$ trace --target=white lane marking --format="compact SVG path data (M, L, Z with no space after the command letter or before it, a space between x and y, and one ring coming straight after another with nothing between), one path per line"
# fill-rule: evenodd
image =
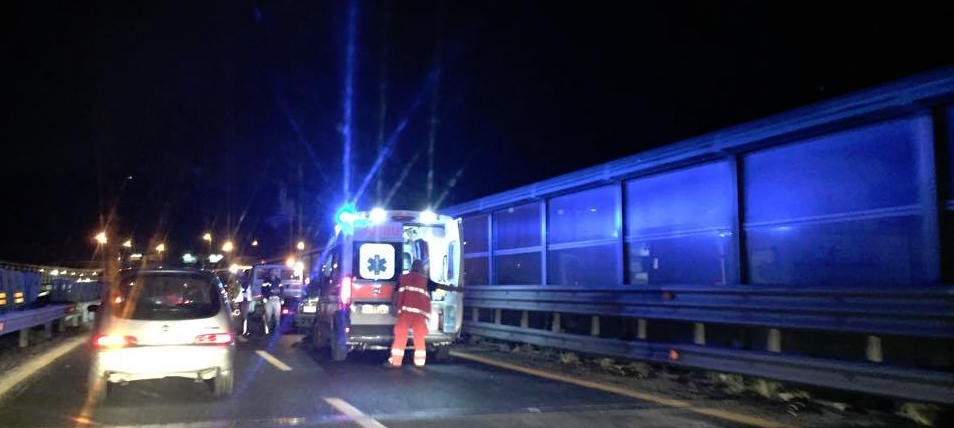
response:
M371 417L366 415L356 408L342 399L334 397L325 397L324 400L330 405L349 418L355 423L364 428L385 428L387 427Z
M271 364L277 368L282 371L291 371L292 368L264 350L257 350L254 352Z
M88 334L83 336L70 339L43 354L33 358L27 363L15 368L0 376L0 398L10 390L62 356L68 353L89 340Z

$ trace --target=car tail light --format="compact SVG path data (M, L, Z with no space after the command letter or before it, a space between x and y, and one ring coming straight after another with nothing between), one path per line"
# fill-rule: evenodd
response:
M134 346L138 344L137 338L133 336L111 335L99 335L94 338L94 342L97 347L104 348L119 348L127 346Z
M289 310L287 308L283 308L282 310L282 314L285 315L289 313Z
M231 344L234 339L234 335L230 333L215 333L213 334L205 334L197 336L194 341L194 344L198 344L205 345L205 344L214 345L219 344L217 345Z
M343 305L349 305L351 300L352 286L352 278L347 276L342 278L340 286L340 300Z

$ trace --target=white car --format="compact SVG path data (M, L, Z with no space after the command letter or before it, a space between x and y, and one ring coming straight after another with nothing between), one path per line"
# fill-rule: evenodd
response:
M117 284L108 292L102 306L97 309L97 323L93 340L93 358L90 373L89 386L91 395L99 401L107 397L116 383L170 377L182 377L206 382L215 396L227 396L233 392L235 336L231 323L231 312L225 291L217 277L209 272L190 270L139 270L120 272Z

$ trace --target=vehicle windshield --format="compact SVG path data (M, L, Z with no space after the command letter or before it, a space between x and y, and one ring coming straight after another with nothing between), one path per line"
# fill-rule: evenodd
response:
M111 296L110 302L113 315L123 318L142 320L176 320L205 318L213 316L218 312L221 303L217 286L207 278L196 274L178 274L155 274L141 275L123 280L118 293Z

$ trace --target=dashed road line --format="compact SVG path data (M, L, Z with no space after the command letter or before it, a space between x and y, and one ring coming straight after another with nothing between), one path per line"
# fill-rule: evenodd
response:
M365 414L347 402L339 398L333 397L325 397L324 400L330 405L340 412L348 417L355 423L364 428L385 428L387 427L373 418Z
M451 351L450 355L455 357L551 380L563 382L655 403L733 422L761 428L785 428L789 426L782 423L758 417L741 414L722 409L696 407L687 401L669 398L618 386L591 381L567 375L540 370L468 353L457 351Z
M292 368L264 350L256 350L255 353L277 368L282 371L291 371Z

